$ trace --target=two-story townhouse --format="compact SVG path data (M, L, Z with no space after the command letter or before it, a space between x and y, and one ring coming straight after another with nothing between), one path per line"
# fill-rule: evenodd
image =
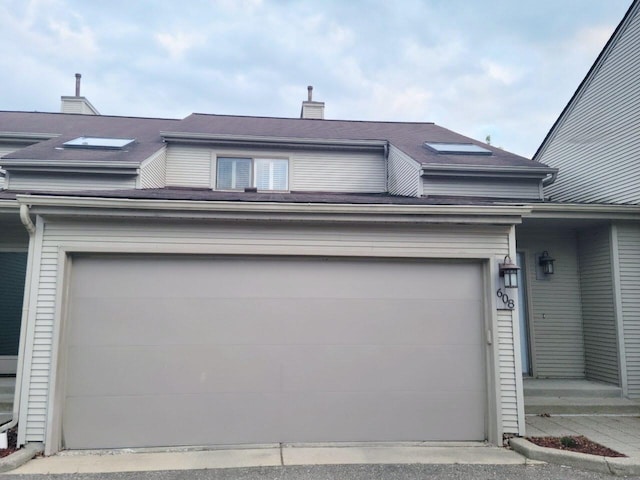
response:
M0 134L8 149L0 161L5 172L4 189L0 194L0 250L17 261L14 285L24 285L23 306L11 308L1 321L15 324L4 368L16 370L17 385L14 422L19 420L19 442L44 442L47 454L62 449L290 442L452 440L486 440L500 445L504 434L524 434L518 298L515 282L516 227L543 199L543 185L553 180L557 170L468 138L431 123L358 122L324 119L322 102L303 101L301 118L270 118L194 114L180 121L85 114L0 112ZM80 96L63 98L63 103L83 104Z

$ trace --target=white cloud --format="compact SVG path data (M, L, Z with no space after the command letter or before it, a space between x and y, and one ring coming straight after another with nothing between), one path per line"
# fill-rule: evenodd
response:
M11 73L0 78L3 100L0 108L58 110L59 95L72 93L75 72L83 73L83 93L105 114L179 117L194 111L254 115L297 116L308 84L314 85L314 99L326 102L327 118L432 121L482 140L489 133L496 143L517 153L532 154L588 69L631 0L543 0L527 3L490 0L481 3L458 0L403 0L401 8L385 0L350 1L338 0L213 0L198 2L159 2L151 0L88 2L84 0L0 0L0 70Z
M520 72L517 69L507 65L498 63L490 60L483 60L481 63L486 74L490 78L508 86L517 81L521 76Z
M154 38L165 50L173 60L180 60L188 50L205 43L205 38L202 34L177 32L175 33L159 33L155 34Z
M55 19L49 20L49 25L50 29L53 34L49 39L56 48L66 51L74 51L80 55L91 55L95 54L99 51L96 41L94 32L88 26L84 24L79 16L75 15L77 26L71 26L68 22Z

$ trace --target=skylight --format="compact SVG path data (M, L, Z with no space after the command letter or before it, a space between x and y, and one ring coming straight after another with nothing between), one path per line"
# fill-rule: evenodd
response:
M475 155L492 155L491 151L471 143L451 143L429 142L425 142L425 146L434 151L441 154L452 154Z
M95 149L123 149L130 144L135 141L135 139L127 138L117 138L95 137L79 137L64 143L64 147Z

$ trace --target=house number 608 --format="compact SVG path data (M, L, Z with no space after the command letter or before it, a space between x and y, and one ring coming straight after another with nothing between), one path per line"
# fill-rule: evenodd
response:
M511 309L515 309L515 305L514 300L509 298L509 296L500 289L498 289L497 292L497 297L500 298L507 308Z

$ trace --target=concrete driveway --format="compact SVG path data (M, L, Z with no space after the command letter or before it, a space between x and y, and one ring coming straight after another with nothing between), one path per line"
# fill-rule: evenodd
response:
M183 471L162 471L119 473L63 474L47 476L35 474L8 474L0 475L8 480L42 480L47 477L56 480L176 480L180 479L199 480L326 480L330 479L361 480L425 480L436 479L459 480L493 480L498 479L521 480L602 480L614 478L608 475L583 471L551 464L538 465L489 465L393 464L372 465L337 465L291 466L215 469Z

